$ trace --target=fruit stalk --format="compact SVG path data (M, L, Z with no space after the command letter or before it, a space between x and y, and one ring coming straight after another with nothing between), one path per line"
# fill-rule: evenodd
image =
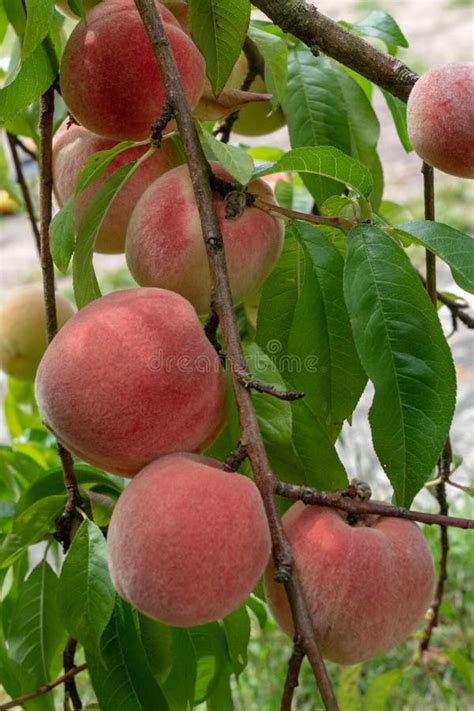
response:
M264 504L272 539L273 555L277 570L287 572L285 584L295 624L314 673L325 707L329 711L337 711L338 705L325 666L318 648L308 611L298 579L292 572L292 555L277 512L274 497L275 478L271 470L264 447L250 393L242 384L238 374L247 368L234 315L221 232L213 206L212 195L209 179L209 168L201 147L179 76L175 60L168 43L161 19L152 0L135 0L135 4L141 16L163 76L168 101L172 104L188 162L195 196L199 211L204 239L209 260L212 288L212 299L221 324L225 349L231 368L234 392L239 415L242 442L247 446L248 455Z

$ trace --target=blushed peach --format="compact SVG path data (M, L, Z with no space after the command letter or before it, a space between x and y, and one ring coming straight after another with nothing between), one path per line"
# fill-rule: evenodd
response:
M70 36L64 50L60 73L62 95L69 109L78 122L98 135L117 140L143 140L150 134L150 127L159 116L165 103L165 91L160 71L147 35L133 0L109 0L94 8L77 25ZM204 59L188 35L182 30L173 14L157 2L171 47L173 51L188 100L192 108L196 105L203 90L205 75Z
M408 134L415 150L425 162L442 171L459 177L474 178L474 63L454 63L433 68L421 76L413 87L408 100L407 117Z
M283 518L284 527L293 550L296 567L323 656L340 664L355 664L383 653L403 641L421 619L431 603L434 581L433 561L427 544L419 528L413 523L407 520L369 515L362 517L356 526L349 525L346 515L334 509L305 505L299 501L290 508ZM293 636L293 625L284 587L273 580L274 568L271 563L266 571L265 584L267 599L274 617L288 635Z
M108 532L109 563L112 580L118 593L144 613L165 623L177 626L193 626L216 620L234 611L249 595L262 575L270 554L270 535L260 494L251 480L239 474L221 471L219 462L187 454L173 454L153 462L139 473L121 495L113 513Z
M141 286L158 286L176 291L186 297L195 307L199 314L208 310L210 299L210 280L208 262L188 167L184 165L170 171L152 184L143 195L132 214L127 232L126 245L126 257L131 273ZM282 221L254 207L245 208L244 213L235 219L226 219L223 199L216 194L214 204L222 231L231 287L235 303L238 303L254 293L259 288L274 266L280 254L283 241ZM249 191L267 202L274 203L273 191L265 182L259 179L250 182ZM212 169L217 176L231 182L231 177L218 163L212 162Z
M48 348L39 366L36 382L37 401L43 422L68 449L85 461L113 473L131 476L157 457L176 451L201 452L211 443L223 425L225 392L223 371L215 351L205 336L195 312L189 303L179 295L165 290L137 288L113 292L87 305L60 332Z
M131 213L142 193L155 179L180 162L179 153L171 139L165 139L153 155L146 160L130 178L116 195L109 208L98 233L94 251L105 253L119 253L124 251L126 232ZM60 206L63 206L74 193L78 175L89 157L96 152L112 148L117 143L96 135L83 127L66 120L57 131L53 140L53 174L55 195ZM111 162L103 175L77 197L74 208L74 222L77 229L87 206L99 187L118 168L143 156L148 151L148 146L134 146L118 154Z

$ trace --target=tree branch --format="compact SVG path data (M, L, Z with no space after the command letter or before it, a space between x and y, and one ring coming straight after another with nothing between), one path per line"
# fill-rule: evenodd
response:
M357 72L403 101L407 101L411 89L419 76L398 59L380 51L361 38L344 28L336 22L319 12L316 8L301 0L255 0L254 4L271 19L271 21L285 31L291 33L303 42L316 54L320 51Z
M293 651L288 663L288 669L284 687L280 710L281 711L291 711L292 703L295 689L299 686L299 674L305 654L304 650L301 646L298 638L295 637Z
M33 203L28 185L25 178L17 149L18 144L16 136L7 132L7 136L16 173L16 178L21 191L32 229L38 253L41 254L40 233L36 219Z
M68 700L71 700L74 710L82 709L82 703L77 688L74 676L72 676L64 681L65 691L65 707ZM63 665L65 674L66 674L75 668L74 658L75 656L77 645L77 641L71 637L67 640L67 643L63 653Z
M305 221L320 225L326 225L339 228L348 231L354 227L360 222L356 219L351 219L340 216L326 216L310 214L281 207L272 203L267 202L257 197L253 203L255 207L270 214L273 213L280 215L292 220L296 220Z
M51 343L57 332L57 319L55 293L55 282L54 265L51 254L50 247L49 230L52 217L52 191L53 187L52 164L52 150L54 99L54 88L50 87L40 99L40 215L40 256L42 272L48 343ZM64 550L68 549L71 539L72 524L76 515L76 507L82 504L74 471L72 456L62 445L58 443L58 452L62 465L64 481L68 496L65 511L57 522L56 538L62 542Z
M0 711L5 711L9 709L24 705L27 702L49 692L59 685L67 682L81 672L87 669L88 664L84 663L74 667L67 672L56 679L30 693L20 696L7 703L0 704Z
M227 271L223 242L219 224L214 210L207 162L200 145L192 117L183 89L174 57L169 45L162 21L152 0L134 0L140 14L161 70L168 101L171 101L176 111L176 118L188 163L195 197L199 211L204 239L208 256L216 310L220 320L225 350L229 360L241 431L241 440L246 442L248 455L265 508L273 545L273 555L277 569L289 571L285 584L297 632L313 669L324 704L328 711L337 711L338 705L327 672L316 642L314 631L298 578L292 573L292 554L276 509L274 494L275 479L271 470L264 447L250 393L241 383L237 373L245 371L246 365L235 318Z

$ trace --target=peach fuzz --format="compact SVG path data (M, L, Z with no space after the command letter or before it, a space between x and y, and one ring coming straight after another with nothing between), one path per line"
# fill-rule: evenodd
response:
M179 295L165 290L137 288L113 292L87 305L59 333L50 345L39 366L36 382L37 401L43 422L68 449L88 463L113 473L131 477L157 457L179 450L194 452L203 451L219 433L225 417L225 395L224 374L215 351L207 339L195 312L189 303Z
M126 245L126 257L131 273L141 286L158 286L176 291L186 297L194 306L199 313L205 313L210 304L210 279L208 263L198 212L188 168L185 164L170 171L152 184L143 195L132 214L127 232ZM215 194L214 205L222 231L226 254L226 259L234 302L238 303L255 293L272 270L280 254L283 241L283 221L253 207L246 208L241 216L226 220L223 198ZM268 202L275 203L272 189L261 179L250 182L248 191ZM232 182L232 178L217 162L210 162L214 173L224 180Z
M131 213L144 190L157 178L180 162L179 153L171 139L165 139L153 155L143 162L115 197L100 227L95 246L95 251L105 253L120 253L124 251L126 232ZM53 140L53 173L55 197L62 207L74 193L78 175L88 158L96 152L112 148L117 142L100 137L84 128L66 120L57 131ZM149 146L134 146L118 154L110 163L103 175L77 197L74 208L74 221L76 230L87 206L101 184L116 170L127 163L140 159L146 152Z
M427 544L419 528L413 522L388 517L366 516L355 526L349 525L345 514L334 509L305 505L300 501L290 508L283 518L283 524L294 554L295 563L323 657L341 664L355 664L381 654L398 644L408 636L430 606L434 582L433 561ZM268 604L276 620L288 635L293 636L293 624L284 588L273 581L274 567L270 563L265 576L265 587Z
M160 71L158 67L147 35L133 0L109 0L92 9L76 26L69 38L65 47L61 64L60 79L62 95L70 111L80 124L97 134L115 140L145 140L150 133L150 127L159 116L165 102L165 91ZM205 65L203 57L188 35L182 30L173 14L158 3L157 4L165 24L165 29L175 57L189 103L193 108L197 103L204 87L205 75Z
M136 476L120 497L113 513L108 532L109 566L113 583L119 594L145 614L173 626L192 626L206 623L229 614L245 601L262 575L269 558L271 548L269 531L261 497L254 483L243 475L221 471L218 461L187 454L173 454L151 463Z
M454 63L433 68L421 76L415 84L408 99L407 116L408 134L415 150L426 163L446 173L465 178L474 178L474 63Z
M12 292L0 308L0 368L9 375L22 380L34 380L39 363L47 347L46 317L42 287L34 285L22 288ZM58 293L55 297L58 327L61 328L75 313L74 307L65 297Z

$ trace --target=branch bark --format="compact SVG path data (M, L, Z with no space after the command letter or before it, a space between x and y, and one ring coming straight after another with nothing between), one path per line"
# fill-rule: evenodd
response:
M28 185L25 178L17 148L18 148L18 142L15 135L7 132L7 136L16 173L16 179L21 191L32 229L36 245L39 255L41 255L40 233L36 219L33 203Z
M323 14L303 0L255 0L254 4L282 29L294 35L308 46L316 54L320 51L357 72L403 101L407 101L411 89L419 76L398 59L380 51L361 38L354 34Z
M299 684L299 675L301 667L305 654L304 650L301 646L298 638L295 637L293 651L288 663L288 669L284 687L280 710L281 711L291 711L292 703L295 690Z
M55 680L39 688L34 691L16 698L9 702L0 705L0 711L5 711L9 709L24 705L27 702L49 692L59 685L67 682L81 672L87 669L88 664L84 663L71 669L66 673L62 675Z
M247 368L235 319L227 271L223 242L218 221L213 206L208 165L202 150L180 79L176 63L168 42L161 19L152 0L134 0L142 19L163 77L168 101L172 104L188 163L195 197L199 211L204 239L208 257L213 290L212 299L220 321L225 349L229 360L235 397L240 423L242 441L246 442L248 455L265 508L272 539L274 560L278 570L285 573L285 584L296 628L315 675L325 707L328 711L337 711L338 705L326 669L317 645L311 621L297 576L292 571L292 554L284 533L281 521L277 513L274 497L275 479L271 470L263 444L250 394L242 384L238 373L244 372Z

